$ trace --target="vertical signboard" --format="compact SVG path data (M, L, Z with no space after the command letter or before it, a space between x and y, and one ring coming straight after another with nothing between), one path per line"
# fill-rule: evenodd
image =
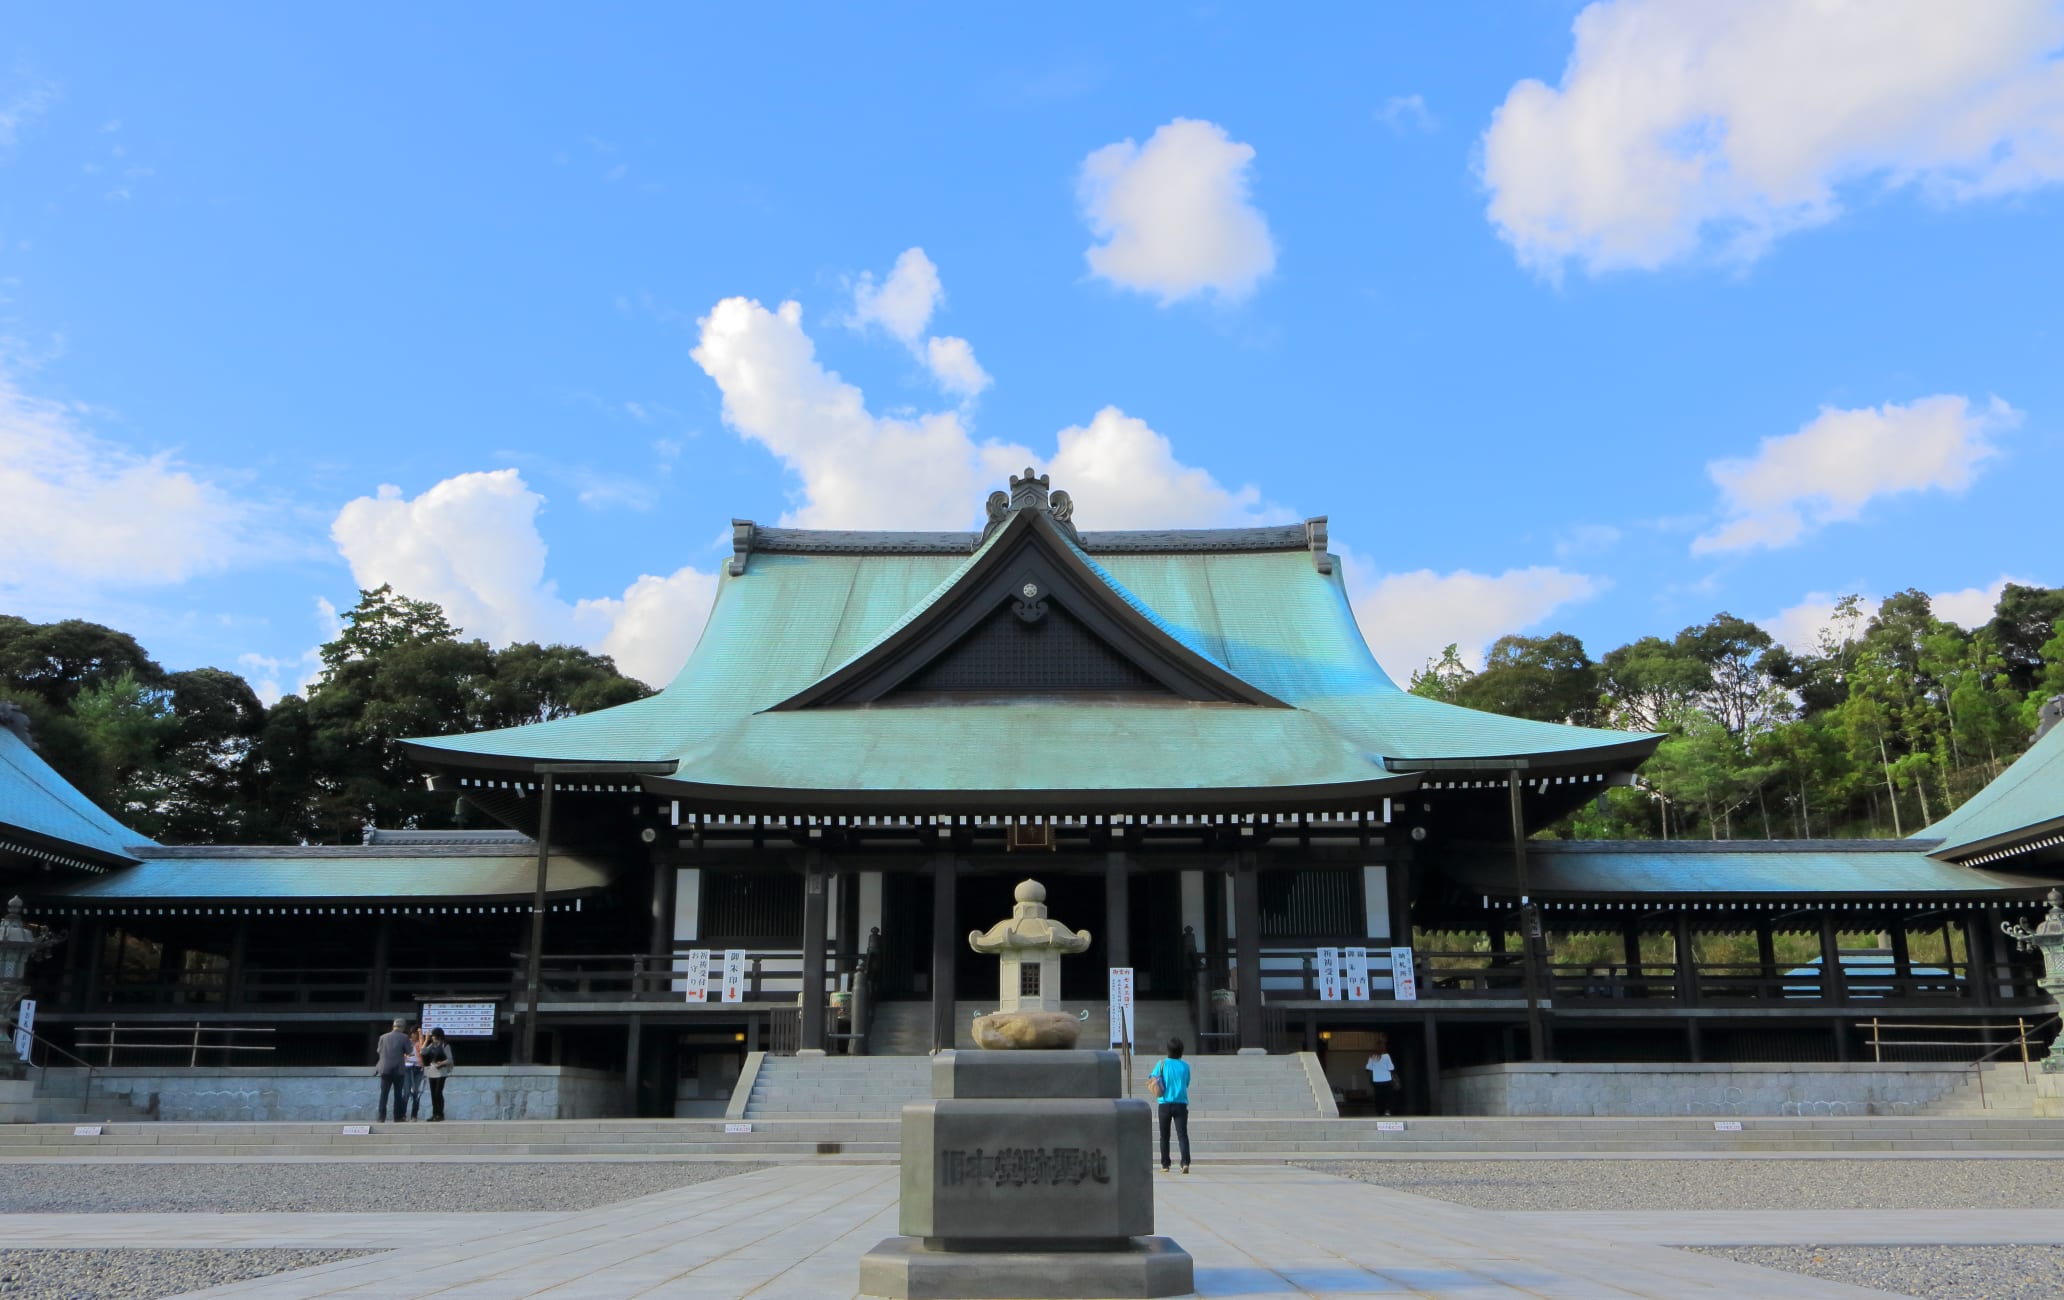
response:
M31 1060L33 1042L32 1033L37 1005L34 999L22 999L18 1005L16 1016L16 1031L14 1037L14 1044L18 1057L25 1061Z
M741 1003L744 999L747 955L745 950L726 949L723 956L721 1001L725 1003Z
M1408 947L1393 947L1390 951L1394 998L1400 1001L1417 1000L1416 979L1413 965L1412 950Z
M1341 996L1339 949L1332 947L1316 948L1316 974L1319 996L1322 1001L1339 1001Z
M1343 982L1346 999L1355 1002L1365 1002L1370 1000L1370 988L1367 950L1363 947L1348 947L1343 950Z
M707 1001L710 971L710 951L705 949L690 950L686 957L683 982L685 1001L693 1003L703 1003Z
M1130 967L1111 967L1109 971L1110 1045L1115 1048L1133 1040L1134 970Z

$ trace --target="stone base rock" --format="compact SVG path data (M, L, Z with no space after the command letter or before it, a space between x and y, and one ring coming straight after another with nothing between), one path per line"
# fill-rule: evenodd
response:
M1076 1017L1065 1012L997 1012L975 1018L972 1029L974 1039L980 1047L991 1050L1028 1049L1063 1050L1074 1048L1083 1025Z
M1133 1237L1122 1249L1073 1251L995 1250L949 1252L930 1249L920 1237L889 1237L861 1258L859 1281L862 1294L900 1300L1083 1300L1182 1296L1195 1290L1193 1259L1167 1236Z
M0 1123L30 1123L36 1120L36 1083L32 1078L0 1079Z
M2049 1118L2064 1118L2064 1073L2044 1072L2036 1076L2036 1096L2034 1110L2035 1116Z

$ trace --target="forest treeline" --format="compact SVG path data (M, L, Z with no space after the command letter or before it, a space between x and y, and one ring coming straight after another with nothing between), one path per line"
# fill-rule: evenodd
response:
M2007 584L1988 623L1971 630L1935 616L1926 593L1909 589L1886 598L1871 612L1853 595L1838 602L1833 619L1811 648L1786 647L1755 623L1724 613L1667 638L1648 635L1593 660L1578 639L1566 634L1501 637L1473 673L1451 646L1409 679L1413 693L1495 712L1557 722L1665 733L1636 787L1614 789L1567 820L1555 833L1572 838L1844 838L1912 835L1970 798L2027 747L2043 700L2064 691L2064 590Z
M1512 716L1666 734L1637 787L1613 789L1552 832L1576 838L1787 838L1910 835L1970 797L2026 747L2042 700L2064 691L2064 589L2006 585L1990 622L1971 631L1934 616L1926 594L1909 589L1868 610L1849 597L1813 648L1784 647L1757 624L1724 613L1670 637L1647 636L1594 658L1568 633L1500 638L1473 672L1452 646L1409 678L1413 693ZM43 758L98 804L139 831L173 843L353 843L366 825L450 827L466 816L450 794L431 794L399 750L399 739L518 725L606 708L651 694L604 657L576 647L519 643L497 650L452 626L441 608L382 587L364 593L320 654L321 670L310 689L265 706L240 674L213 668L167 673L130 634L80 620L41 624L0 614L0 700L18 705Z
M366 826L442 828L463 824L452 794L432 794L401 753L399 739L543 721L644 698L650 688L619 673L612 660L577 647L520 643L497 650L453 627L438 605L407 598L384 586L361 594L337 637L320 648L321 672L306 695L287 694L267 709L243 676L215 668L166 673L129 634L77 619L43 625L0 614L0 697L21 707L41 757L95 802L135 829L170 843L354 843Z

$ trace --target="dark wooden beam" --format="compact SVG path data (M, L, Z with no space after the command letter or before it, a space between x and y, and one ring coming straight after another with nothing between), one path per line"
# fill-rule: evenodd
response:
M1131 875L1131 865L1129 855L1121 848L1107 852L1105 856L1105 889L1106 893L1105 938L1106 963L1112 967L1126 967L1131 965L1129 938L1130 934L1129 898Z
M1242 1051L1266 1049L1262 1011L1260 958L1259 853L1253 850L1241 850L1237 855L1234 873L1234 922L1236 957L1236 1003L1238 1023L1238 1046Z
M958 952L957 936L957 861L950 853L938 853L932 857L933 889L932 962L933 1050L949 1050L955 1046L957 1025L955 971Z
M800 1003L800 1050L822 1051L825 1041L825 985L827 910L827 880L821 850L811 849L803 853L804 895Z

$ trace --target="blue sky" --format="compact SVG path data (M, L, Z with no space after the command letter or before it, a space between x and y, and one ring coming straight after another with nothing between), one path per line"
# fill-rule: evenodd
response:
M692 644L736 517L831 526L965 527L1009 468L1049 467L1088 529L1329 516L1366 634L1399 678L1449 640L1473 652L1503 630L1572 630L1596 652L1731 610L1806 637L1833 596L1921 587L1972 619L2000 579L2064 582L2053 532L2064 414L2064 6L1679 4L1616 0L1276 11L643 6L378 9L180 5L9 7L0 49L0 608L34 618L91 617L135 632L169 667L230 666L275 692L297 686L330 615L378 580L439 601L489 639L579 639L663 679Z

